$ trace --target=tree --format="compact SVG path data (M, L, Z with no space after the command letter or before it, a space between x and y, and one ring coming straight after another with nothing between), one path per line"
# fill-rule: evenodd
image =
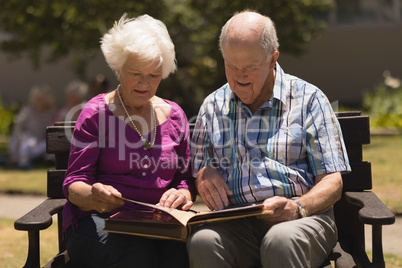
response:
M72 69L80 78L85 78L86 65L98 50L100 38L124 12L131 17L146 13L165 22L176 47L178 72L161 84L160 96L177 101L189 115L195 115L203 98L225 82L223 63L218 46L218 39L221 27L234 12L248 8L258 11L271 17L276 24L281 51L299 55L307 49L307 44L317 36L325 27L325 21L317 19L328 12L333 7L332 0L273 0L269 1L253 0L219 0L215 1L193 0L144 0L140 1L106 0L81 0L59 1L33 0L0 0L0 30L9 36L0 43L0 49L13 57L28 56L37 69L44 62L52 62L73 54Z

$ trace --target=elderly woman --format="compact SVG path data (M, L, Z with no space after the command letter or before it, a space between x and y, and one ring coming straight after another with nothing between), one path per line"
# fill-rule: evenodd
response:
M145 15L130 20L124 15L101 40L101 48L108 64L117 75L120 85L113 91L101 94L91 99L83 109L77 121L73 135L69 163L63 187L64 193L68 201L64 209L63 229L71 264L80 267L188 267L188 259L185 245L179 242L163 240L156 240L134 236L102 232L105 218L118 211L131 209L129 204L123 201L118 197L124 197L150 203L158 203L163 206L188 210L193 204L195 187L189 168L189 129L187 119L181 108L174 102L160 98L155 95L160 82L176 69L174 46L164 24L160 21Z
M29 97L29 104L23 107L17 115L10 138L9 147L10 163L16 163L20 169L30 169L33 165L34 160L43 160L47 159L46 150L46 127L52 124L55 118L54 99L50 89L47 85L45 85L32 87Z

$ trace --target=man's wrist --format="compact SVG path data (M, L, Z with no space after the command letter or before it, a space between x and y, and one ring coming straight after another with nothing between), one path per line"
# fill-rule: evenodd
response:
M300 218L303 218L307 216L307 212L305 208L302 205L296 198L295 200L292 200L297 204L298 208L298 214Z

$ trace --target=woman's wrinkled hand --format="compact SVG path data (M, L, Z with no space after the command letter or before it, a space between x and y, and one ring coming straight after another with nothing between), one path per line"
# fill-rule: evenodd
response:
M124 201L120 198L122 197L121 193L111 186L98 183L94 183L91 188L91 197L93 205L93 209L101 213L109 212L120 207L124 205Z
M188 190L171 188L172 189L167 190L162 196L158 204L164 207L174 208L178 208L184 210L188 210L192 207L193 203L194 202L190 200L191 196L190 192Z

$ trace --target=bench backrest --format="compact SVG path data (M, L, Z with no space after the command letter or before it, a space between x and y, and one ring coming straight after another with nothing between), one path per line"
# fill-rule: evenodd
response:
M362 191L372 189L371 167L371 163L363 161L363 145L370 143L370 137L369 120L368 116L363 116L358 112L342 112L337 114L342 130L350 162L353 172L343 175L344 191ZM48 197L55 198L64 198L62 190L62 184L64 179L64 175L67 167L70 148L70 142L74 127L74 122L59 122L54 125L47 128L47 153L55 155L55 169L48 170L47 191Z

